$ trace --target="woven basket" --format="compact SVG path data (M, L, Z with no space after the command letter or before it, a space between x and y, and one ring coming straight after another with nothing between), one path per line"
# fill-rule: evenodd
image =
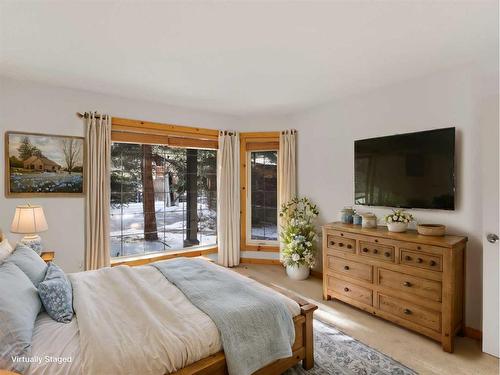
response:
M446 226L438 224L419 224L417 227L417 232L422 235L429 236L444 236L446 231Z

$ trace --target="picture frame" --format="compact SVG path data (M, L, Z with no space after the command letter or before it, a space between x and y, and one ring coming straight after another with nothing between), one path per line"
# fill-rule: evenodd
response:
M85 193L85 182L86 176L85 163L86 154L84 137L25 132L7 131L5 135L5 197L83 197Z

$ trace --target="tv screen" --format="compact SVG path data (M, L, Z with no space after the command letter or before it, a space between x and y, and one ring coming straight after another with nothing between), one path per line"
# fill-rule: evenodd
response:
M454 210L455 177L454 172L455 128L445 128L434 130L360 140L355 141L355 203L359 205Z

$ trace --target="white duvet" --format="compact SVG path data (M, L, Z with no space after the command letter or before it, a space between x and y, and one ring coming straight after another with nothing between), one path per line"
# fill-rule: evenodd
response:
M188 299L155 268L146 266L132 268L122 266L94 271L83 272L69 275L73 286L75 317L70 324L57 323L45 314L40 314L36 322L32 344L32 356L41 360L31 364L27 374L39 375L80 374L106 375L111 374L148 374L161 375L173 372L203 358L222 350L219 333L216 326L209 317L190 303ZM293 301L276 293L278 297L284 299L294 316L300 312L299 306ZM252 280L247 281L275 293Z

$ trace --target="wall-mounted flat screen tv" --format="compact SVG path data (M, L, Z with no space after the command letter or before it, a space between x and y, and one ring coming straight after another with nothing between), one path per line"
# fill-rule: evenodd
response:
M355 201L356 205L455 210L455 174L454 170L455 150L455 128L445 128L433 130L359 140L355 141Z

